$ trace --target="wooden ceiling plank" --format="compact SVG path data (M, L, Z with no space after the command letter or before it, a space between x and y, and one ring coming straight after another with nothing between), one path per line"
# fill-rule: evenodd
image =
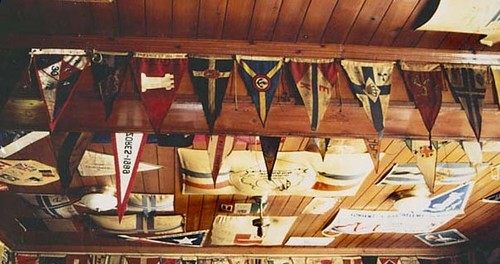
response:
M411 15L416 5L418 4L419 0L405 0L401 1L393 1L390 5L385 15L381 21L377 29L369 43L369 45L382 46L391 46L401 31L402 27Z
M366 0L355 0L351 1L339 1L332 13L330 21L323 35L322 43L330 43L341 44L345 43L350 29L354 23L359 12L365 1Z
M144 0L121 0L117 2L119 15L120 33L121 36L145 36L146 32L145 4Z
M307 227L305 220L314 217L314 215L310 215L302 214L302 212L306 206L310 203L313 198L311 197L303 197L303 198L299 205L296 209L294 215L297 215L297 218L295 222L292 226L291 231L289 234L292 236L302 236L302 234L306 231Z
M70 2L62 2L62 10L63 14L69 15L66 20L67 27L65 29L66 31L60 33L71 35L71 34L84 35L92 34L94 26L92 12L90 3Z
M248 34L247 38L250 42L259 41L268 41L272 40L274 30L276 21L281 8L282 0L256 0L252 17L251 25Z
M343 44L349 44L368 45L368 44L375 33L380 22L385 15L392 1L393 0L366 0L348 34L346 40Z
M175 164L178 162L175 158L175 154L176 150L174 147L162 147L158 146L158 165L162 166L159 171L159 188L161 193L172 194L175 192L175 178L180 178L181 176L180 174L176 174L175 168Z
M480 51L484 50L485 45L482 45L479 40L483 38L483 35L477 34L470 34L467 39L463 42L461 47L459 48L462 49L467 50Z
M58 1L51 1L47 2L42 3L40 2L39 6L40 10L37 11L44 15L42 17L44 28L44 34L53 35L58 35L62 32L67 32L66 29L67 23L65 20L65 15L62 11L62 2Z
M152 193L156 194L160 193L159 182L159 170L153 170L149 171L142 172L143 177L144 193ZM159 164L157 152L157 144L145 144L143 153L141 161L152 164Z
M318 43L323 39L323 34L328 25L328 23L337 3L337 0L325 0L321 1L312 1L303 20L302 26L301 26L299 34L297 36L297 42L303 42Z
M254 10L255 0L241 0L237 1L228 1L227 7L226 16L223 28L223 34L222 38L228 40L243 40L247 38L252 18L252 13L254 13L249 10ZM246 10L248 12L242 12L242 10Z
M147 36L156 37L172 37L172 25L173 7L172 0L147 0L145 2L146 32Z
M440 49L460 49L464 44L467 40L469 38L470 34L460 33L449 33L439 46Z
M391 45L389 46L400 47L413 47L417 44L421 37L424 33L424 31L415 31L415 23L425 8L429 1L423 0L418 0L417 4L412 11L411 15L409 15L407 20L403 25L401 29Z
M446 37L448 33L443 32L431 31L426 31L422 36L415 47L418 48L429 48L433 49L438 48Z
M172 29L173 37L178 38L192 38L196 37L197 29L198 25L199 1L173 1L173 25Z
M11 1L6 2L2 3L2 10L10 10L9 14L0 14L2 17L5 16L5 25L9 25L15 32L17 34L21 33L26 34L34 33L37 34L44 34L46 29L43 28L43 22L41 17L39 0L18 0L16 1ZM13 2L15 4L13 7ZM11 2L12 4L8 4ZM49 14L52 16L53 14Z
M267 208L265 215L270 216L277 216L281 215L281 213L287 205L289 198L289 196L285 196L281 195L279 196L275 196L273 200L273 202L269 208Z
M188 202L187 212L185 220L186 222L185 227L186 231L194 231L199 229L199 226L200 222L203 212L203 207L204 195L190 195L188 196L189 204Z
M293 216L301 213L297 211L304 198L303 196L299 196L293 195L295 196L290 196L288 200L286 205L284 206L282 211L280 212L280 216Z
M117 2L113 1L112 3L93 3L91 7L92 8L93 22L93 32L92 34L108 36L120 36L120 30L118 18L118 11Z
M301 1L287 0L283 0L281 8L280 13L277 19L272 41L289 42L295 42L299 33L300 28L303 23L305 15L312 0Z
M199 16L197 38L202 38L221 39L223 34L224 22L226 15L227 10L228 0L201 0L200 7L200 14Z
M217 203L218 199L217 195L204 195L203 198L203 202L202 207L198 214L201 215L199 224L197 230L200 230L211 229L213 221L217 211L218 211Z
M187 215L188 211L189 196L187 195L183 195L182 190L182 176L177 152L173 148L174 159L169 162L170 164L174 166L174 170L169 170L172 172L174 180L174 187L175 203L174 202L175 209L174 211L176 215L177 214Z

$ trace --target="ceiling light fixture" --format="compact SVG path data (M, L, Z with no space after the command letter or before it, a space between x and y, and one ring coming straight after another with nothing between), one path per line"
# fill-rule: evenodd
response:
M116 189L112 187L104 186L105 187L99 186L94 186L89 188L81 198L76 204L90 209L98 212L111 210L116 208L117 203L117 199L115 195Z
M390 198L394 200L393 206L397 211L404 212L419 212L429 207L430 203L430 196L429 198L430 193L425 185L418 185L411 189L398 191L391 194Z

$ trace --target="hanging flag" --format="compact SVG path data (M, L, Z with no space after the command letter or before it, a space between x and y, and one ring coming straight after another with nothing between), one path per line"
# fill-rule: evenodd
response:
M211 135L209 138L207 151L209 157L210 167L212 170L212 176L214 187L215 188L217 180L218 175L222 166L222 162L228 157L232 150L234 146L234 137L227 135Z
M66 255L66 264L89 264L90 262L90 256L88 255Z
M147 242L161 244L194 247L202 247L205 240L206 235L210 230L202 230L200 231L196 231L183 233L179 233L170 235L152 236L144 237L139 237L124 235L117 235L120 237L125 239L129 241L134 241Z
M277 157L281 140L281 137L273 137L259 136L260 140L263 154L266 165L268 180L271 181L272 179L272 174L273 170Z
M377 264L401 264L399 257L378 257L377 262Z
M462 147L472 166L476 168L476 167L481 165L483 162L482 151L482 147L480 142L474 141L465 141L461 140L460 143Z
M409 92L415 103L415 104L419 111L430 137L432 128L440 110L442 99L443 79L440 64L430 64L408 63L404 62L400 64L404 81Z
M482 121L482 115L481 115L488 77L487 68L486 66L456 65L445 65L448 83L451 88L454 98L461 104L463 109L464 109L469 122L474 132L477 141L480 141Z
M38 85L47 109L50 119L49 128L53 131L62 113L67 106L73 93L81 72L88 64L88 60L85 51L81 50L67 50L45 49L41 50L33 49L32 52L34 64L35 74L38 81Z
M369 139L365 138L364 141L366 145L368 153L369 153L373 163L374 164L375 172L378 173L379 164L380 160L380 139L378 138L373 138Z
M419 264L418 258L416 257L400 257L400 260L401 264Z
M189 68L194 90L202 104L203 108L210 132L212 134L216 119L220 114L230 75L234 64L232 58L228 57L205 57L189 56Z
M137 212L141 212L147 217L157 212L174 211L174 194L155 194L135 193L131 193L128 202L127 207L127 211Z
M330 141L330 138L321 138L311 137L313 138L309 138L308 142L305 148L306 151L320 153L321 157L322 157L322 161L324 161L326 153L328 150L328 145Z
M100 96L104 106L105 114L105 120L107 120L112 112L113 104L121 89L122 84L129 67L131 57L129 53L119 53L95 52L92 56L91 68L94 79L95 86Z
M31 186L39 186L49 184L60 180L59 174L58 174L56 169L52 167L42 163L32 160L6 160L0 159L0 181L5 183L14 185Z
M361 256L357 256L355 257L342 257L342 263L345 264L363 264L363 261Z
M118 198L117 196L118 205L117 206L119 220L120 222L126 209L128 200L134 183L136 174L146 140L146 136L142 133L114 133L112 139L115 158L116 182Z
M311 130L316 131L319 127L319 125L330 103L330 99L334 89L334 85L337 80L336 67L334 63L334 59L290 59L290 71L300 95L305 105L311 124Z
M163 264L163 263L159 257L148 257L144 256L136 257L126 256L125 259L125 263L123 264Z
M36 142L49 135L49 132L36 131L30 132L32 131L0 131L0 158L6 158L16 153L30 145Z
M496 90L497 100L497 102L499 105L500 108L500 66L490 66L490 68L492 72L493 77Z
M141 213L137 213L124 215L120 222L114 215L97 215L90 214L88 215L93 224L99 227L99 231L112 234L149 234L154 235L179 233L184 231L184 227L185 219L183 215L151 215L148 217Z
M52 194L40 194L18 193L25 201L36 208L35 215L40 218L56 218L61 219L66 218L71 218L79 214L72 204L73 204L68 197L64 195Z
M169 110L174 100L182 78L187 66L186 54L163 54L141 53L136 53L134 60L135 73L137 82L140 86L141 96L143 103L150 120L152 126L156 133L160 132L163 121Z
M273 98L277 89L283 63L282 58L262 57L251 57L241 56L237 55L236 59L239 65L240 75L244 82L256 108L263 127L264 127L267 119L267 115L270 109Z
M492 203L500 203L500 191L498 192L497 192L482 199L483 202Z
M431 193L433 193L435 188L436 180L437 153L437 143L433 142L433 146L430 146L428 141L420 140L405 140L408 147L412 152L416 159L417 166L421 172L424 177L424 180Z
M15 263L18 264L38 264L39 262L39 257L38 255L30 254L25 254L17 253L19 254L15 254Z
M347 60L342 60L341 64L349 77L351 89L362 104L365 111L372 122L380 138L383 134L385 118L389 103L393 65L393 62L363 62Z

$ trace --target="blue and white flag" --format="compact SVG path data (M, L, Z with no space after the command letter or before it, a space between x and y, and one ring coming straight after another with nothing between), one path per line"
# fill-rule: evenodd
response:
M124 235L117 235L120 237L125 239L129 241L137 241L154 243L172 245L194 247L202 247L205 240L206 235L210 230L202 230L200 231L196 231L183 233L179 233L170 235L155 236L143 237L139 237Z
M430 204L427 209L424 209L424 212L435 213L454 212L463 213L465 209L467 202L473 188L474 184L473 182L469 182L464 184L432 198Z
M38 209L35 212L36 215L41 218L71 218L76 215L78 215L78 213L67 196L55 194L40 194L18 193L24 200Z
M263 127L265 126L267 115L270 109L272 101L278 86L283 64L283 58L261 57L253 57L237 56L236 59L239 65L240 75L245 84L259 115Z

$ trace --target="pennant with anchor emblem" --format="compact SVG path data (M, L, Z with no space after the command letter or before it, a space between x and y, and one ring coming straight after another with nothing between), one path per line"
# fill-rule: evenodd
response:
M334 85L337 80L336 69L336 64L334 64L334 59L311 59L307 60L301 59L290 59L289 65L291 74L301 97L305 105L311 124L311 130L316 131L330 103L330 99L334 89Z
M211 134L214 128L215 122L221 112L222 106L228 83L229 78L234 64L233 60L229 57L223 57L219 58L215 57L203 57L189 56L189 67L194 90L202 104L209 128Z
M363 62L347 60L342 60L342 65L349 78L351 89L359 100L360 100L368 117L373 123L379 137L383 136L385 118L387 110L388 110L393 66L394 62Z
M255 104L259 117L264 128L266 122L268 113L270 109L273 98L277 89L283 63L282 58L260 57L254 57L236 56L236 59L239 65L240 75L244 82L250 95L251 95L253 103Z
M137 83L140 85L141 97L152 126L156 133L160 132L163 121L169 110L174 100L184 72L187 66L186 54L164 54L142 53L137 53L134 60L134 64Z

